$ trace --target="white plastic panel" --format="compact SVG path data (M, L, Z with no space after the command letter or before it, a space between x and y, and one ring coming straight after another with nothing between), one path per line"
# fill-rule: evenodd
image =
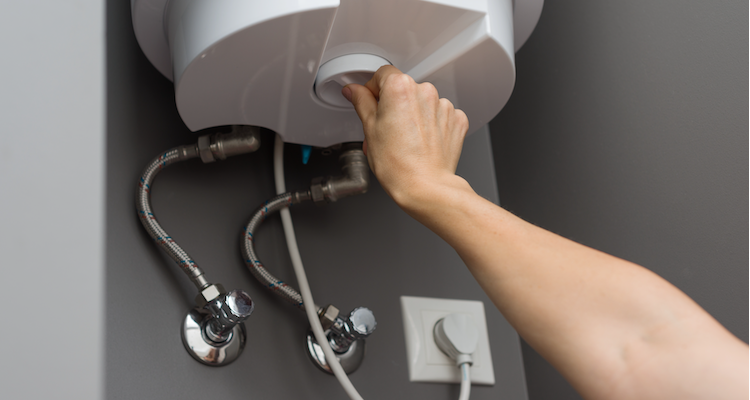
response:
M280 133L285 141L323 147L342 142L363 140L361 124L353 110L332 106L320 101L312 89L320 66L331 59L352 54L369 54L381 57L412 76L417 82L432 82L441 94L468 114L471 132L485 124L504 106L512 91L515 78L513 10L513 0L348 0L341 3L336 0L279 1L267 2L223 0L173 0L161 11L173 68L168 76L174 77L177 107L186 125L194 131L215 126L237 124L262 126ZM164 73L164 37L159 35L155 17L147 12L164 6L164 0L132 0L135 30L144 52ZM149 43L149 34L158 43Z
M464 314L470 316L477 328L479 337L476 350L473 354L473 363L471 369L471 380L473 384L495 385L494 371L485 316L484 304L479 301L445 299L405 296L400 297L406 344L409 378L411 382L442 382L457 383L461 381L461 376L455 362L442 352L436 345L433 334L434 325L441 319L452 313Z

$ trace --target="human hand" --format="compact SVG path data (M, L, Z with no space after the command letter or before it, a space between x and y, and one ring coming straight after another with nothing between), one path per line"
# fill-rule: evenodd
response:
M458 178L455 173L468 127L468 119L463 111L455 109L450 101L439 97L436 88L430 83L418 84L410 77L391 65L381 67L365 85L349 84L341 92L354 106L363 124L365 139L364 149L372 170L387 193L402 207L417 195L441 184Z

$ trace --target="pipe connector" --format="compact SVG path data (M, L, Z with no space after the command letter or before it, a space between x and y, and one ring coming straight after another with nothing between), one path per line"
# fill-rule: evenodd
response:
M315 204L320 205L336 201L344 197L366 193L369 187L369 165L367 159L362 150L362 142L344 143L339 158L343 175L336 177L320 177L313 179L310 190L310 194Z
M203 135L198 138L198 151L201 159L204 163L208 163L225 159L232 156L251 153L257 150L260 145L260 129L254 126L234 125L230 133L216 133L208 135Z

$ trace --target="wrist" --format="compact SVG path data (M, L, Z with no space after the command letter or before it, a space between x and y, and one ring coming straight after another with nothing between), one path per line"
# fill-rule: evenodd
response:
M399 190L395 190L389 193L394 200L405 212L418 220L440 212L446 207L457 206L467 196L477 196L468 182L460 176L452 174L447 174L442 176L422 177L416 177Z

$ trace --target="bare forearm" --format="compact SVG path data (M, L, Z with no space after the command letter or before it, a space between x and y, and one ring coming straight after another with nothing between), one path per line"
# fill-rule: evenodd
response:
M455 175L462 144L468 127L468 118L427 83L418 84L392 66L383 66L365 86L348 85L341 93L352 102L363 123L368 160L383 188L405 211L439 235L455 249L498 308L525 339L548 360L587 398L616 399L660 399L747 398L748 356L747 346L731 335L695 303L673 286L644 268L575 243L525 222L475 194L466 181Z
M455 248L479 283L508 320L528 342L557 368L584 395L591 398L636 398L645 394L623 390L631 380L638 381L638 373L651 374L647 364L641 372L632 370L654 351L679 351L687 345L695 351L695 355L683 354L685 358L698 357L701 351L715 351L694 346L698 339L723 340L742 350L742 344L733 338L704 311L678 289L646 269L581 245L527 223L475 194L463 179L454 176L437 183L410 188L409 194L395 197L404 210L438 234ZM680 380L690 374L705 375L701 370L681 371ZM649 386L636 383L641 389Z

